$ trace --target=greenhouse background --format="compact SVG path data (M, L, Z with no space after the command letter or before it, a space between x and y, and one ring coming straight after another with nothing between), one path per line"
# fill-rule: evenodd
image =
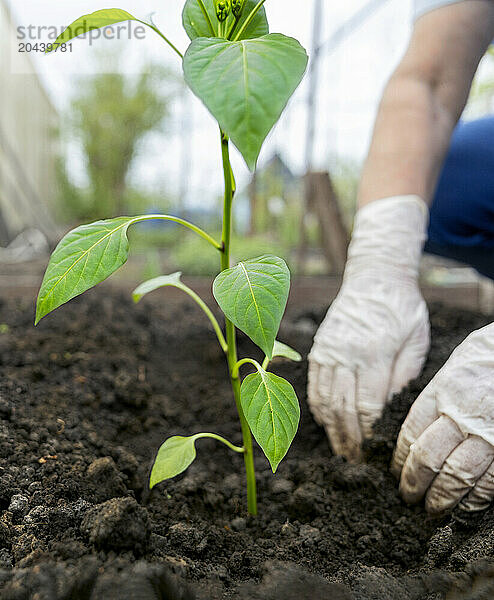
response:
M29 54L19 54L13 57L11 53L16 37L16 25L7 3L1 1L0 6L0 213L0 243L5 246L26 228L37 227L53 240L56 230L51 213L53 208L53 193L57 186L56 164L59 154L59 145L57 141L59 122L59 115L48 92L40 78Z
M3 252L4 264L50 246L64 230L77 223L120 213L169 212L198 220L205 226L216 228L221 186L218 137L213 120L206 116L202 104L182 85L180 62L157 38L130 25L117 35L74 41L70 51L46 57L42 52L18 52L22 44L48 43L75 15L100 8L98 2L73 1L56 8L28 0L0 0L2 22L0 143L1 242L5 248L20 233L36 226L44 238L17 240L13 251ZM310 71L262 150L258 172L253 178L236 152L232 155L238 186L236 209L238 237L235 250L239 256L268 250L284 256L294 271L306 275L340 274L353 218L358 180L383 86L405 50L411 29L412 1L390 0L354 0L339 6L324 0L310 0L298 11L290 3L272 2L271 31L282 30L298 36L311 53ZM195 240L172 227L152 225L134 233L134 252L124 278L180 267L192 276L213 275L217 268L215 254L201 253ZM425 260L424 281L436 286L463 285L482 288L481 298L491 286L469 270L434 259ZM494 94L494 60L488 56L483 60L464 119L490 113ZM128 0L121 7L153 18L180 47L187 43L180 25L180 5L170 5L166 18L150 0L138 5ZM332 222L317 198L307 198L306 173L328 173L330 179L317 185L325 198L331 189ZM132 101L154 106L154 113L125 128L120 124L130 123ZM103 156L128 156L121 164L106 164ZM107 102L119 92L113 107ZM29 251L15 248L27 242ZM129 131L126 141L119 133Z

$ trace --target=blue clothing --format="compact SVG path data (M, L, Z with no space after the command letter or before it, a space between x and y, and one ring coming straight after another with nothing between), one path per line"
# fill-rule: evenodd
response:
M426 252L457 260L473 267L482 274L494 280L494 116L467 123L460 123L455 130L449 150L430 211L429 239L425 247ZM415 19L432 10L466 0L414 0L413 7Z
M472 266L482 274L494 279L494 116L466 123L460 123L454 132L449 152L444 165L430 212L429 238L425 248L427 252L454 259Z

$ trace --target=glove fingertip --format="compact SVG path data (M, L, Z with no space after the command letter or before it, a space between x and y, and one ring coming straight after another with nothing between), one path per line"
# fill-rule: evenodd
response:
M343 444L339 441L334 440L334 436L335 435L331 436L327 428L327 433L330 440L331 445L333 452L336 456L343 456L349 463L356 464L363 462L362 457L362 453L360 445L356 443L349 443L347 442Z
M393 476L398 480L400 479L402 470L403 468L404 460L400 460L402 458L397 456L397 452L395 451L390 467L390 471Z

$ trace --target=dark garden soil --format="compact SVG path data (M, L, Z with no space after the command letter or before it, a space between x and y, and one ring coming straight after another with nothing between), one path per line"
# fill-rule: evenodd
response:
M473 521L460 514L434 521L419 507L407 507L398 496L396 483L388 472L393 444L410 404L455 347L470 331L487 323L485 317L432 306L433 348L423 376L394 400L376 429L376 438L367 445L368 464L354 466L331 454L323 431L314 423L305 404L306 364L277 363L273 369L293 381L302 403L302 419L297 439L274 477L260 451L256 451L260 509L258 519L246 518L242 459L210 440L198 442L198 459L184 476L162 485L150 494L146 490L147 475L157 448L168 435L213 431L240 443L236 414L227 382L223 357L207 324L194 306L169 303L165 292L136 307L124 296L104 288L92 291L32 327L33 304L5 300L0 307L0 595L2 600L224 599L242 598L402 600L431 598L494 598L494 511L488 511ZM279 337L306 354L323 308L308 311L291 310ZM252 349L244 338L240 338L241 356Z

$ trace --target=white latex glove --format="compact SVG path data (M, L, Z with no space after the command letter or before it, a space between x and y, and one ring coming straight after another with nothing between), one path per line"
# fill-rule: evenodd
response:
M373 423L379 418L389 398L420 373L430 345L428 312L418 286L418 269L426 233L428 213L425 203L417 196L403 196L375 201L362 208L357 214L342 287L317 333L309 358L308 402L316 421L325 427L335 453L344 455L350 460L359 460L361 440L371 436Z
M406 502L415 503L425 497L427 511L437 514L451 510L459 503L464 510L475 511L485 509L494 497L494 323L471 334L455 351L414 403L401 429L393 461L392 470L397 477L401 474L400 490Z

